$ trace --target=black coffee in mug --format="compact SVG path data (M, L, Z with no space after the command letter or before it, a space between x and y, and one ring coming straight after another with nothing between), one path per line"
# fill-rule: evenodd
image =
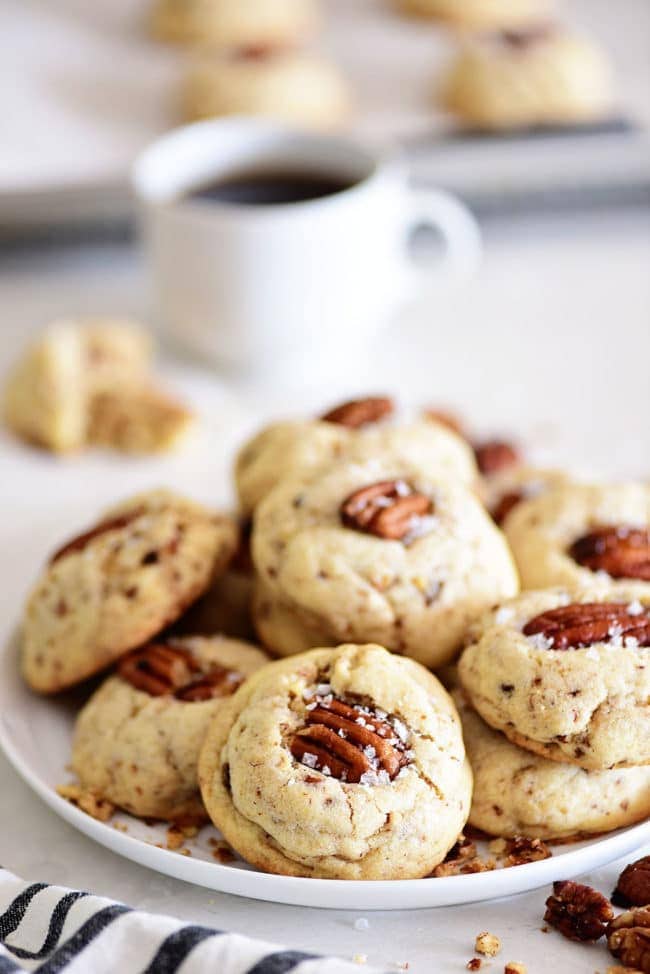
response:
M316 200L333 195L351 187L354 183L339 176L296 170L266 170L242 172L227 175L199 185L189 190L184 194L186 199L226 204L260 206L289 204Z

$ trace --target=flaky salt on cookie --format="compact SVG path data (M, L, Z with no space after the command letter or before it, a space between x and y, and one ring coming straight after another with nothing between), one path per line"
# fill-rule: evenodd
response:
M342 461L307 477L284 478L255 510L252 551L258 578L252 614L261 640L277 654L288 655L315 645L334 645L342 639L380 641L382 645L432 667L444 665L456 656L469 623L498 600L518 592L518 579L506 542L473 493L461 484L436 479L427 469L396 460L378 459L357 463Z
M276 484L279 469L286 476L307 475L340 459L361 460L386 456L393 459L416 463L429 470L432 477L445 478L473 485L477 479L478 473L471 446L459 435L443 423L426 417L412 422L400 421L392 398L384 396L374 396L345 402L329 410L318 419L276 422L264 428L241 448L236 459L235 478L240 507L248 515Z
M210 817L236 851L258 868L286 875L349 879L391 879L425 877L444 857L462 829L469 808L471 781L458 720L451 700L434 676L413 661L392 655L377 645L345 645L332 649L319 649L271 664L259 671L221 707L209 730L199 761L199 785Z
M552 760L572 764L593 771L650 765L650 597L638 598L636 591L604 586L596 590L551 589L524 593L487 614L472 630L469 644L459 660L458 675L473 706L490 726L502 731L513 743Z
M613 591L620 588L628 592L633 585L640 596L650 596L650 486L636 483L596 485L567 483L525 500L514 509L505 522L504 529L518 566L523 586L527 588L541 588L553 585L577 586L584 589L606 585Z

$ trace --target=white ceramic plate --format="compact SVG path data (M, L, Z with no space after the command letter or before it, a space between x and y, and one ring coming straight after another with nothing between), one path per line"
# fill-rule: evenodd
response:
M6 756L28 785L60 816L82 832L118 854L160 872L219 891L286 904L328 908L362 910L429 908L490 899L529 890L594 869L629 853L650 841L650 821L605 837L577 844L556 846L552 859L480 874L432 879L389 881L337 881L276 876L258 872L239 859L226 866L215 861L209 840L219 834L209 827L187 843L191 856L158 847L166 843L166 826L149 825L123 814L107 824L97 821L58 796L54 786L70 780L65 768L69 761L74 713L80 702L71 695L64 700L43 699L34 695L22 684L17 667L17 639L11 639L0 659L0 744Z

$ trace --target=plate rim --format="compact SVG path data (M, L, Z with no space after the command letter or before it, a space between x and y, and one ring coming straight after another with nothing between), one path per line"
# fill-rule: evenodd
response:
M60 796L32 767L12 738L8 716L12 713L10 705L0 707L0 747L12 767L25 783L52 811L82 834L118 855L158 872L219 892L280 904L355 911L428 909L491 900L533 890L560 878L570 878L588 870L600 867L650 842L650 819L606 835L560 856L504 869L459 876L390 880L343 880L285 876L252 869L243 869L182 855L146 842L93 818ZM0 675L0 704L6 703L6 696L11 694L11 681L21 680L15 666L18 647L18 628L14 627L3 641ZM467 896L470 879L472 892Z

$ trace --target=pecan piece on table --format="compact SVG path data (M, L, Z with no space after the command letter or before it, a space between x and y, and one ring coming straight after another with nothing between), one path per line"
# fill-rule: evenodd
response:
M607 941L608 947L613 956L622 961L626 966L644 974L650 974L650 907L644 907L626 912L613 919L609 924L607 930Z
M355 491L344 500L340 509L342 523L349 528L374 535L387 540L403 540L417 528L418 519L431 514L433 510L432 501L426 496L416 491L403 480L377 482Z
M474 445L474 452L479 471L484 475L491 475L502 471L519 463L521 459L519 452L513 444L499 440L492 440Z
M394 401L388 397L368 397L361 399L348 401L332 409L321 417L322 421L341 425L354 429L376 422L392 414L394 410Z
M404 741L388 718L380 717L368 708L360 705L352 705L329 695L324 698L317 697L306 710L306 726L294 734L289 747L293 757L304 765L348 783L386 783L394 778L408 762Z
M650 854L627 865L619 877L617 885L612 896L612 901L615 905L626 908L633 906L650 906Z
M587 942L595 942L605 934L609 922L613 917L613 911L610 903L602 894L588 886L571 881L558 881L553 884L553 894L546 901L546 911L543 919L568 939Z
M629 578L650 581L650 530L623 526L603 526L575 540L569 549L569 554L578 564L593 571L604 571L614 579Z
M206 700L233 693L243 681L241 674L215 663L205 670L190 651L180 646L160 642L150 644L123 657L117 668L118 675L137 689L145 692L152 696L174 695L178 699L189 702Z
M124 515L103 521L92 528L68 541L55 552L50 558L49 563L52 564L69 554L83 551L91 541L107 532L124 528L141 515L141 509Z
M590 646L596 643L606 643L616 640L634 641L627 644L641 647L650 645L650 613L645 609L633 611L628 603L575 603L544 612L528 621L523 628L523 634L527 636L541 635L549 641L548 649L563 650Z

